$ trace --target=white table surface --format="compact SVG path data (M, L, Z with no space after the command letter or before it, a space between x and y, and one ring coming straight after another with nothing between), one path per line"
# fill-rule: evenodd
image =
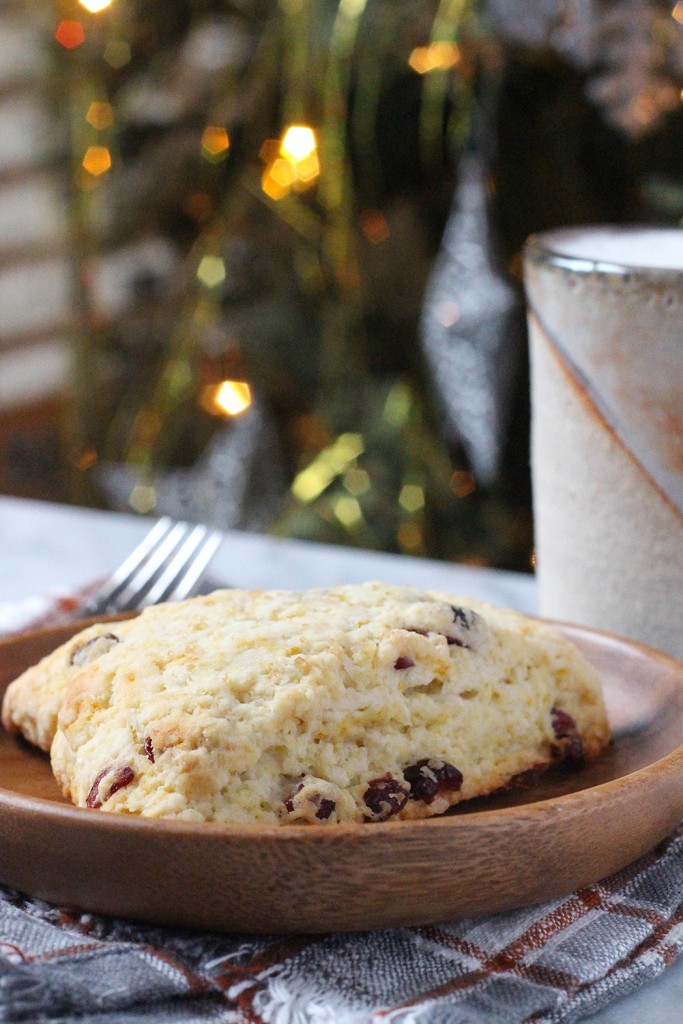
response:
M533 577L428 560L229 532L208 570L215 582L250 587L308 587L375 580L416 585L485 599L533 613L536 609L535 583ZM31 599L42 593L65 593L103 575L119 563L150 526L149 521L137 517L0 497L0 621L17 606L30 607ZM683 1019L683 959L666 970L664 974L626 998L615 1002L589 1019L592 1024L679 1024Z
M303 587L363 582L374 579L401 584L413 584L470 596L480 597L531 612L535 611L535 585L531 576L407 557L229 531L209 567L209 575L219 583L258 588ZM106 574L118 564L151 526L149 519L52 504L0 497L0 602L20 600L41 592L65 592Z

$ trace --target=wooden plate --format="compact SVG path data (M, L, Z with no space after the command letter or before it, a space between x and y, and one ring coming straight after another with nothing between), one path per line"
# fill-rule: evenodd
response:
M589 884L629 863L662 839L683 817L683 665L637 644L577 627L561 627L601 672L616 742L600 760L579 773L550 775L534 789L474 801L443 818L369 825L252 827L153 820L79 809L66 804L58 793L46 756L4 733L0 738L0 882L36 897L90 911L161 924L253 933L313 932L409 925L503 910L548 899ZM77 623L0 642L0 693L18 673L81 628Z

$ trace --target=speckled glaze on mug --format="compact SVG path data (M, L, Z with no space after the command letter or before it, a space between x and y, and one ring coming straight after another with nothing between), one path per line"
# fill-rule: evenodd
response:
M532 462L537 567L541 614L621 633L683 659L683 231L671 229L612 228L600 227L551 232L531 238L524 253L532 370Z

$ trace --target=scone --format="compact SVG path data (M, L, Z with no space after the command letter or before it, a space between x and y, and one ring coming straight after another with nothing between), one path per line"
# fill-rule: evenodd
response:
M46 747L60 702L51 750L52 767L64 793L80 806L156 817L249 824L368 822L438 815L459 801L492 792L523 773L535 773L556 760L575 766L598 755L610 739L598 676L571 643L545 624L478 601L376 583L299 592L221 590L207 596L150 608L134 620L88 628L10 686L3 709L4 724Z
M58 713L63 703L68 684L88 660L95 659L113 643L124 638L136 620L125 620L113 626L93 625L84 630L73 639L27 670L7 688L2 706L2 725L10 732L22 734L27 741L49 752L56 731Z

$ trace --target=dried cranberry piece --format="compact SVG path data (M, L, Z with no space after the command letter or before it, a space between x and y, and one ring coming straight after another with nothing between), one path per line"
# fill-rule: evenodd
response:
M90 659L90 655L95 656L99 653L105 653L116 644L120 642L120 638L111 632L109 632L92 637L88 640L71 651L70 660L71 665L81 666L87 663ZM94 652L94 646L97 645L101 648L101 652Z
M453 612L453 621L459 624L464 630L470 629L471 611L460 606L450 605Z
M464 648L476 647L482 634L483 622L482 618L474 610L451 605L455 629L452 634L442 633L448 645ZM405 627L407 631L416 633L423 636L429 636L431 631L416 627Z
M557 741L551 745L551 753L554 760L569 768L582 768L585 764L585 754L580 733L574 719L568 713L554 706L550 712L553 731Z
M86 799L86 806L90 808L97 808L102 806L102 801L99 797L99 784L110 769L109 766L101 770L95 778L90 790Z
M100 798L100 784L104 778L111 770L111 766L107 766L99 772L95 779L86 799L86 806L90 808L96 809L102 806L103 802L109 799L113 794L133 781L135 776L133 770L128 766L117 768L113 775L107 792Z
M323 797L322 794L313 791L307 795L307 798L316 809L315 816L318 820L323 821L327 820L336 809L336 802L329 798ZM305 780L301 780L297 785L288 798L284 799L284 807L290 813L296 810L294 799L304 788L305 784Z
M143 750L145 754L151 763L155 763L155 755L154 751L153 742L151 736L147 736L144 741L143 746Z
M304 783L300 782L295 788L289 796L284 801L284 806L288 812L293 812L295 808L294 805L294 798L303 788Z
M424 758L403 770L404 777L410 786L410 795L412 799L421 800L428 804L432 803L439 792L444 791L458 792L461 788L463 780L462 774L454 765L437 758Z
M397 670L402 670L410 668L414 666L415 664L414 660L411 657L402 655L397 658L394 664L394 668Z
M470 610L459 606L451 605L454 624L457 628L455 635L446 635L446 639L449 646L453 645L464 648L469 648L468 634L472 631L476 621L476 613Z
M575 720L566 712L554 706L550 710L552 728L554 733L557 738L561 738L577 734L577 728Z
M335 801L327 798L322 798L315 815L319 820L323 821L328 819L334 811L336 807Z
M385 776L370 781L364 796L364 801L371 813L364 816L365 820L377 822L384 821L398 813L406 803L409 795L409 790L406 784L395 778L388 772Z
M117 769L107 795L108 800L114 793L123 788L132 782L135 776L133 771L128 765Z

